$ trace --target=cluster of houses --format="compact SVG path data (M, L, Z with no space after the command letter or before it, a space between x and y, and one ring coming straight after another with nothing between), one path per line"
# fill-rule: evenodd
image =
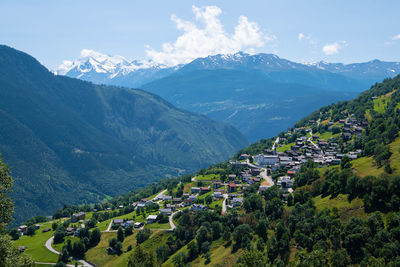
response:
M328 140L320 139L318 135L313 135L310 139L305 136L297 138L295 144L290 147L290 149L283 152L279 152L268 150L264 151L264 154L256 155L255 158L257 164L270 167L272 171L279 169L283 165L289 169L287 176L294 176L302 164L306 163L308 159L312 159L313 161L322 165L335 165L340 164L340 160L346 155L351 159L356 159L362 152L360 149L344 154L340 152L340 148L333 137ZM361 135L363 127L358 124L356 119L352 118L349 118L345 120L340 120L343 125L341 137L348 141L355 135ZM310 132L310 128L305 128L306 131ZM346 136L350 135L350 139Z

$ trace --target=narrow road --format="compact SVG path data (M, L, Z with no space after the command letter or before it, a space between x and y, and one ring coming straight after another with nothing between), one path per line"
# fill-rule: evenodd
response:
M308 142L310 142L315 148L320 149L322 155L324 155L324 151L316 144L312 141L312 137L313 133L311 129L310 133L311 137L308 138Z
M181 211L179 210L173 213L169 216L169 221L171 228L170 230L173 231L176 227L173 221L173 216L177 213Z
M269 182L272 187L274 185L274 181L273 183L272 177L267 175L267 169L264 169L263 167L263 171L260 173L260 177L264 179Z
M153 198L155 200L159 198L160 197L165 194L166 191L167 193L167 189L166 189L162 191Z
M279 135L274 142L272 147L272 151L274 151L276 146L279 142L279 140L280 140Z
M49 251L58 255L61 253L57 251L52 247L52 244L54 240L54 236L52 237L46 241L45 245L46 247ZM88 267L93 267L95 266L83 260L79 260L79 261L82 265L79 266Z
M228 194L223 194L224 199L222 207L222 212L221 212L223 216L226 212L227 210L227 208L226 201L228 197Z
M112 218L106 230L102 232L110 232L111 227L112 227L113 220Z

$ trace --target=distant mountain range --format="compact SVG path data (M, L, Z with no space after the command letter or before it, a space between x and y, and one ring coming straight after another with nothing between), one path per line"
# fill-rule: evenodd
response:
M261 54L251 55L241 52L230 55L218 55L199 58L187 64L172 67L162 66L149 62L128 61L118 56L107 56L91 51L84 51L79 59L75 61L64 62L57 73L90 81L95 83L125 86L133 88L138 87L161 96L177 106L197 113L204 114L214 119L230 123L244 133L252 142L261 138L273 136L282 131L313 110L333 102L354 98L360 92L369 88L371 84L400 73L400 63L375 60L364 63L345 64L320 62L316 63L297 63L284 59L272 54Z
M147 92L118 87L97 85L76 79L54 75L29 55L6 46L0 46L0 151L5 162L9 163L15 180L13 198L16 203L16 216L17 222L35 215L46 215L61 207L64 203L81 203L87 201L98 201L110 196L123 193L166 177L193 171L228 158L239 149L247 145L247 140L239 131L229 125L179 109L157 96Z

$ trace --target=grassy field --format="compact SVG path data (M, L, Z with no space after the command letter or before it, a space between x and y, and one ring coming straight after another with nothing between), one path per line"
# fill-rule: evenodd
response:
M112 238L116 238L117 234L115 233L102 233L102 237L100 243L96 247L89 250L86 254L86 259L91 262L95 263L98 266L109 266L107 267L116 266L126 266L128 261L129 256L131 252L126 251L129 245L130 245L134 248L136 244L136 239L135 237L138 232L134 231L134 234L129 236L124 239L123 244L123 253L120 255L110 255L107 253L107 249L109 246L109 242Z
M221 199L219 200L213 201L209 206L210 208L215 209L216 209L216 205L217 205L222 208L223 203L223 199Z
M147 224L143 227L150 229L170 229L171 227L169 223L169 222L167 223L155 223Z
M386 112L385 111L388 101L390 101L391 96L394 91L385 95L373 100L374 108L375 111L382 114Z
M290 144L283 145L279 147L277 147L277 151L280 152L284 152L291 149L291 146L295 145L295 143L288 143Z
M368 175L379 176L385 173L383 167L379 168L377 167L373 158L371 157L363 157L352 161L353 169L355 169L357 174L363 177ZM393 174L400 174L400 151L399 153L400 145L400 136L394 142L390 144L390 148L392 153L390 160L391 166L393 170Z
M66 243L67 245L67 240L71 240L72 245L75 241L77 241L81 240L77 237L72 236L68 236L64 238L64 242L62 243L57 244L53 244L52 247L59 252L63 251L62 250L62 248Z
M373 158L371 157L362 157L352 161L352 167L354 168L358 176L364 177L368 175L371 175L378 176L384 173L384 169L380 168L378 169Z
M211 254L211 260L212 264L205 264L205 258L201 255L189 264L191 266L199 267L206 266L234 266L237 260L242 253L241 249L232 254L232 245L225 242L221 239L219 239L213 242L212 242L210 250ZM174 256L181 252L187 253L187 245L178 250L175 254L170 256L170 257L166 262L162 264L162 267L174 267L172 260Z
M212 181L220 181L220 175L218 174L209 174L205 175L200 175L195 177L196 180L201 181L207 180Z
M41 233L43 228L51 228L52 222L48 222L41 225L40 229L36 230L36 234L33 236L22 236L14 242L15 246L25 246L26 248L25 253L32 257L34 261L41 262L57 262L58 256L48 250L45 246L47 240L54 235L54 231L50 231L45 233Z
M357 198L353 200L349 204L347 195L340 194L334 198L327 197L323 198L320 196L314 198L316 208L318 212L325 208L331 209L335 207L339 210L339 214L341 221L345 222L349 221L353 217L358 217L366 219L367 215L364 211L363 204L362 200Z
M319 135L319 138L322 139L323 139L327 141L332 137L336 137L340 135L341 134L337 134L333 135L333 133L329 131L328 131L324 132L325 133Z
M390 159L391 166L394 174L400 174L400 137L397 137L393 143L391 143L390 147L392 154L392 155Z

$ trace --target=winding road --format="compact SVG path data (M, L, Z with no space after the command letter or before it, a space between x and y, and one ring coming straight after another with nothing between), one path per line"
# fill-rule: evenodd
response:
M58 255L61 253L57 251L52 247L52 244L54 240L54 236L52 237L46 241L45 245L46 247L49 251ZM93 267L95 266L83 260L79 260L79 261L82 265L79 266L88 267Z

